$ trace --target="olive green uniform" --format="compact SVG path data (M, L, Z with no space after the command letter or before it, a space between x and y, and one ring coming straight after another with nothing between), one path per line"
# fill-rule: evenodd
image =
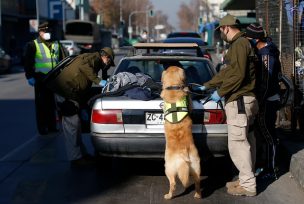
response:
M86 102L87 96L86 96L93 84L99 85L101 79L98 75L98 72L102 69L104 76L108 66L105 65L101 59L101 56L99 52L94 53L85 53L78 56L69 64L65 67L57 77L55 85L56 93L61 96L57 96L57 100L59 108L61 107L62 115L62 123L63 131L65 139L67 154L69 160L75 160L79 159L87 154L87 151L82 141L81 136L81 121L79 115L79 109L81 105ZM63 115L63 111L65 112Z
M106 66L102 61L99 52L93 53L85 53L78 56L67 66L61 72L56 79L56 93L68 99L74 100L78 102L82 102L83 97L87 94L93 83L97 85L100 83L101 79L98 75L98 72L102 69L104 74L107 70L105 70Z
M235 100L241 96L254 96L255 79L255 75L254 64L247 59L250 57L254 57L254 51L247 39L243 37L243 33L241 32L235 36L230 43L230 46L226 55L224 61L226 68L223 69L214 77L211 80L204 84L207 88L213 88L218 87L218 93L220 97L224 96L226 103L228 103Z
M223 69L215 76L211 80L204 84L207 88L213 88L217 87L219 96L225 97L225 111L227 116L228 136L228 148L232 160L239 171L240 186L241 186L248 191L256 192L256 180L253 172L255 163L256 146L253 131L249 131L249 126L253 125L254 117L258 111L258 105L254 95L255 79L255 71L253 61L249 59L254 56L254 51L247 39L243 37L243 33L241 32L234 36L230 44L230 46L224 60L225 60L226 67Z

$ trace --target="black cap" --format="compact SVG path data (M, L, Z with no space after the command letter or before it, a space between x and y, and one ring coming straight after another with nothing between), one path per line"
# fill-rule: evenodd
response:
M113 49L109 47L105 47L101 49L100 53L103 54L104 54L110 58L110 64L111 62L110 66L115 66L114 61L115 55L113 50L111 50Z
M49 27L49 23L48 22L45 22L41 23L38 27L38 31L43 30L47 30Z

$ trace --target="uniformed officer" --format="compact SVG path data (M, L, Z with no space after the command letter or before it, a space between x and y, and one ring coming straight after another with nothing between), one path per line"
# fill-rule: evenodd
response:
M254 94L255 80L255 68L254 61L250 59L254 58L254 51L248 39L244 38L244 33L239 30L239 20L235 17L229 14L220 20L219 26L216 28L221 30L221 38L229 44L228 52L225 56L224 61L226 68L223 69L209 81L203 85L200 89L203 90L211 88L217 88L210 97L213 101L218 102L221 98L225 97L225 110L227 118L228 134L228 147L231 158L233 162L239 171L239 176L238 180L226 183L227 193L233 195L252 196L256 196L256 179L254 174L255 156L256 144L252 126L254 121L254 118L258 111L258 104Z
M81 108L87 101L88 97L87 95L91 88L93 83L97 85L104 86L106 85L107 72L110 66L115 66L114 61L114 53L111 48L105 47L98 52L82 54L73 59L73 61L64 67L58 76L54 79L52 88L57 95L56 96L58 104L62 117L62 127L65 139L68 159L71 161L71 165L74 166L90 165L94 163L94 159L89 155L82 141L81 136L82 131L81 128L81 120L79 115ZM102 79L97 75L100 70L102 70Z
M38 37L34 40L28 42L25 49L24 58L24 66L26 78L30 86L34 86L35 92L36 121L38 130L41 135L47 134L48 132L57 131L56 124L56 112L54 95L52 91L46 87L43 81L47 73L55 67L58 62L66 56L64 48L60 45L58 41L54 41L48 22L44 22L38 26Z

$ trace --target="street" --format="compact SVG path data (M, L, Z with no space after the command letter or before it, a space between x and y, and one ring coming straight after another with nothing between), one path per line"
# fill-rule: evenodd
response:
M41 136L36 133L33 87L28 86L21 67L16 67L11 74L0 75L0 128L1 132L0 155L0 204L64 204L68 203L87 204L95 203L106 204L119 203L117 204L174 203L258 203L285 203L299 204L304 202L304 192L291 177L288 171L289 161L285 159L284 155L280 155L280 174L278 180L270 181L258 179L258 195L254 197L241 197L231 196L226 193L225 183L233 179L236 174L228 157L214 158L208 161L202 161L201 185L203 198L199 200L193 198L194 192L194 184L184 191L179 182L177 186L176 197L170 201L166 201L163 197L169 189L169 184L164 172L164 161L131 159L112 159L99 161L97 167L83 168L72 168L66 158L62 132ZM83 138L92 155L94 151L90 143L90 134L85 134Z

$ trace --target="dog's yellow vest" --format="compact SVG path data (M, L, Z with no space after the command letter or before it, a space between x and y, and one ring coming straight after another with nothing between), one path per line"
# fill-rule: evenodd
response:
M164 109L163 109L165 116L165 120L171 123L177 123L181 121L188 115L187 98L186 96L180 100L175 103L168 103L164 102Z

